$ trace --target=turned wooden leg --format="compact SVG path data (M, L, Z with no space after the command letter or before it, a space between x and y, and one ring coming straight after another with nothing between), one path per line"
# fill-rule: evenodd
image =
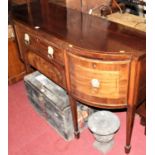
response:
M132 107L133 106L128 106L127 110L127 114L126 118L127 116L126 127L126 140L125 153L129 153L131 148L131 143L130 145L131 141L131 137L133 128L134 119L135 115L135 107L134 106Z
M80 135L78 127L78 123L77 112L77 104L75 99L70 96L69 98L71 107L72 114L74 127L74 132L75 138L77 138L78 139Z

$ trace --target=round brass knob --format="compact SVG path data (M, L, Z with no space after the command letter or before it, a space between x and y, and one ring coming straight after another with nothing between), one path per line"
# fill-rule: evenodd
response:
M92 87L97 88L101 87L100 86L100 81L97 79L92 79L91 82Z
M27 45L31 44L30 43L30 38L29 34L25 33L24 36L24 43Z
M48 58L52 58L53 60L54 51L53 47L49 46L48 47Z

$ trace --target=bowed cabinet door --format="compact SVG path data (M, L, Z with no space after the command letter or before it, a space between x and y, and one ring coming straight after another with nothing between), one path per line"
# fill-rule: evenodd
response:
M125 60L103 60L99 59L87 58L80 56L78 56L68 52L67 55L67 66L69 82L68 82L70 94L76 98L91 105L100 107L119 108L124 106L125 107L127 106L128 94L129 81L130 71L130 64L131 60L128 58L123 59Z

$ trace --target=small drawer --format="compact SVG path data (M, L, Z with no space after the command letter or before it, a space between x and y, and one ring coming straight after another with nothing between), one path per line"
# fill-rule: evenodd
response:
M64 65L64 55L63 50L59 49L56 44L52 43L51 39L50 42L47 40L41 37L33 35L31 32L31 34L27 33L22 34L24 35L24 42L27 47L32 49L33 51L38 53L38 54L42 56L49 61L55 61L60 64Z

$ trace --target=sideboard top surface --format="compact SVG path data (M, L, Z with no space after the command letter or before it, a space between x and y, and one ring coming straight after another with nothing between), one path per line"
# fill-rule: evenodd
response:
M98 51L103 52L118 52L123 51L141 53L145 53L146 47L146 33L112 22L108 21L107 20L71 9L58 5L54 4L49 1L43 0L45 1L36 1L30 4L29 9L26 4L18 6L13 6L13 19L14 19L30 27L40 26L39 31L43 31L49 35L52 35L68 43L81 48L85 49Z

